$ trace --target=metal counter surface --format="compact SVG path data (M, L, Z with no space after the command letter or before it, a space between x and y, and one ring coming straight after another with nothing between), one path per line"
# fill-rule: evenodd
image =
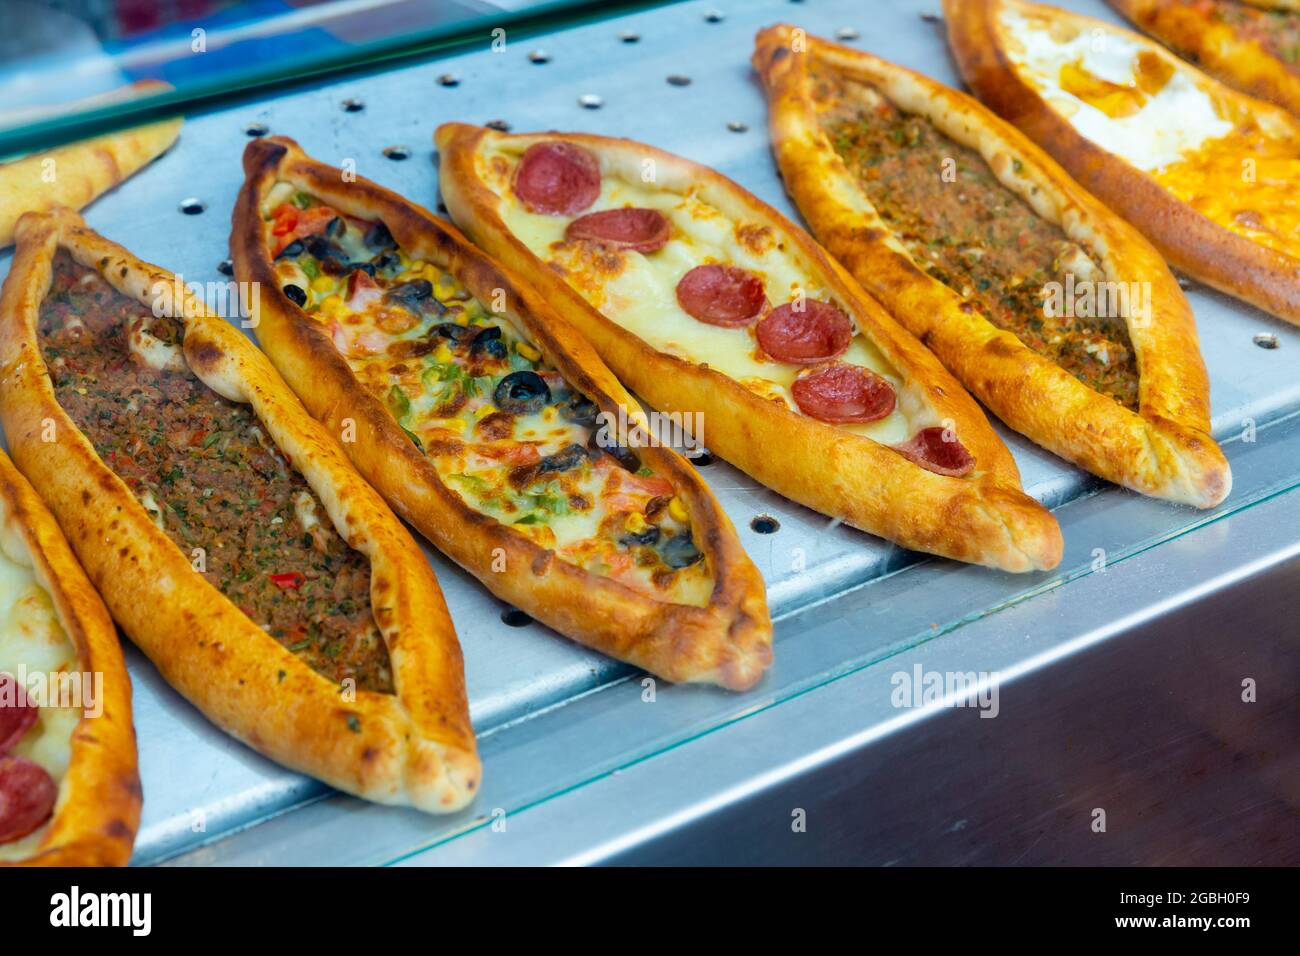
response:
M658 686L651 702L642 675L533 625L513 629L500 620L504 607L457 567L431 553L464 648L471 709L485 759L484 791L471 809L446 819L364 804L280 768L217 731L164 684L141 654L129 652L146 799L135 862L386 863L431 847L452 848L469 831L493 832L518 813L676 747L708 755L711 733L762 712L769 726L796 697L806 709L823 685L922 644L937 670L970 670L969 634L981 634L1000 669L1035 668L1063 657L1073 641L1103 625L1109 588L1151 572L1152 557L1185 536L1200 560L1182 562L1168 587L1191 586L1197 576L1231 573L1224 561L1249 561L1249 547L1220 556L1209 528L1219 519L1267 500L1299 528L1297 496L1284 493L1300 482L1300 425L1288 417L1300 409L1300 331L1216 293L1193 286L1191 296L1212 381L1214 428L1233 464L1236 488L1224 506L1207 514L1165 505L1106 486L1003 429L1029 492L1057 510L1068 545L1064 562L1051 574L1012 576L915 555L791 504L720 461L702 469L765 577L777 626L776 665L760 687L742 696L704 688ZM515 129L571 129L634 137L715 167L790 215L768 148L765 103L747 61L759 27L787 20L825 37L847 27L860 35L850 42L950 83L957 81L940 27L920 15L938 11L937 0L789 3L720 1L674 5L527 39L459 56L339 79L193 116L172 152L88 210L89 224L143 257L200 282L218 282L249 123L295 137L310 154L335 165L354 160L357 171L433 209L438 201L432 131L443 120L506 121ZM1113 20L1102 0L1073 0L1060 5ZM908 719L879 710L878 700L858 716L887 725ZM1052 608L1034 613L1033 633L1023 634L1008 611ZM778 518L780 530L763 536L748 525L760 513ZM177 207L191 196L207 204L205 214L185 217ZM392 162L381 152L393 144L409 147L410 159ZM1252 341L1260 332L1275 335L1280 347L1266 351ZM617 831L620 807L607 805L605 824ZM601 97L598 110L579 105L588 93ZM348 113L343 100L360 100L366 108ZM667 83L670 74L690 77L687 86ZM476 859L470 842L456 859Z

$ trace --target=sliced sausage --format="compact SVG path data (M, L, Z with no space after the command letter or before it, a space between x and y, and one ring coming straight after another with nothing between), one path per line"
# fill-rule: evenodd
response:
M514 191L523 204L533 212L551 215L575 215L590 207L600 194L601 177L598 159L590 151L569 143L549 141L534 144L526 150L517 167L514 179Z
M36 722L38 718L38 707L30 703L23 688L13 676L7 673L0 673L0 754L6 753L16 745Z
M749 324L761 314L767 302L763 284L759 278L745 269L728 265L710 264L695 267L685 274L676 286L676 298L682 309L696 319L707 324L726 327L741 327Z
M662 248L670 239L670 225L667 217L657 210L645 208L626 207L590 213L570 222L566 228L565 235L566 240L591 240L611 248L628 250L649 254Z
M50 775L39 765L25 758L9 755L0 755L0 844L17 840L37 829L51 816L57 796L57 787Z
M937 474L954 477L961 477L971 473L975 464L975 459L955 437L950 435L945 439L945 428L935 426L922 429L908 441L894 447L905 456L920 466Z
M847 351L852 340L853 330L850 320L841 310L827 303L809 299L800 303L790 302L777 307L759 322L756 328L758 342L763 351L772 358L794 364L813 365L832 360Z
M791 392L800 410L811 417L828 423L839 424L872 422L887 417L894 409L896 402L895 391L888 381L870 370L856 365L837 363L801 376L791 385Z

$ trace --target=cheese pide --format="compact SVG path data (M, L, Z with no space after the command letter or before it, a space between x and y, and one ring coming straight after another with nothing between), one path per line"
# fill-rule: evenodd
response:
M788 190L820 241L998 417L1042 446L1108 480L1157 497L1207 508L1223 499L1231 487L1229 467L1209 433L1209 388L1190 307L1160 256L1137 232L1086 193L1026 138L969 97L877 57L815 38L792 26L774 26L759 33L753 59L769 96L773 147Z
M674 681L710 682L738 690L755 684L771 660L771 628L762 581L713 495L649 420L587 344L538 294L503 271L450 225L391 192L308 158L291 140L275 137L251 143L245 153L246 184L237 203L231 244L237 277L260 284L257 333L263 347L313 414L339 435L355 464L403 517L498 596L573 639Z
M950 43L963 75L978 97L1051 153L1082 185L1143 232L1172 264L1210 285L1294 323L1300 323L1300 218L1293 199L1293 182L1300 165L1300 121L1285 110L1240 93L1198 71L1155 42L1123 28L1051 7L1010 0L972 0L946 4Z
M453 216L477 242L560 306L629 388L661 411L703 415L706 445L765 484L803 504L910 548L1014 571L1052 568L1060 559L1061 538L1054 518L1021 490L1014 461L971 399L925 348L892 320L814 241L774 210L712 170L640 143L583 134L551 133L509 135L454 122L437 130L442 194Z
M50 512L7 456L0 451L0 865L83 866L126 865L140 819L141 799L129 680L113 623Z
M1108 0L1110 5L1179 54L1223 82L1243 92L1268 101L1300 115L1300 4L1295 0L1113 0Z
M480 768L468 715L459 646L433 573L414 540L244 335L193 296L178 276L144 262L90 230L74 212L63 209L20 219L16 257L0 298L0 414L15 460L44 497L113 616L171 684L220 728L288 767L370 800L442 813L464 806L478 790Z

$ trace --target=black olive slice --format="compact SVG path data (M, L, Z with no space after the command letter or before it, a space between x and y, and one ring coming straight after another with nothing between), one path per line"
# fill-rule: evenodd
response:
M473 339L477 333L477 328L470 326L462 326L454 323L446 322L431 327L430 334L438 337L450 339L457 345L463 344Z
M295 258L302 254L304 250L304 246L301 240L296 239L281 250L275 257L276 261L287 258Z
M378 222L368 230L364 238L364 242L368 248L378 251L389 249L395 249L397 245L387 226L382 222Z
M505 344L501 339L502 333L499 326L488 326L483 328L475 337L471 346L471 355L485 355L495 358L506 358L507 352Z
M559 407L560 414L567 421L586 427L594 427L600 410L596 404L581 394L574 392Z
M639 456L629 448L619 445L605 445L598 440L600 429L592 432L588 440L588 447L594 450L599 450L609 453L622 467L631 472L637 472L641 466Z
M346 224L342 217L336 216L327 224L324 233L327 237L334 239L340 238L346 233Z
M537 474L565 472L579 466L588 459L588 452L582 445L574 443L551 455L541 458L536 467Z
M697 562L703 558L702 553L695 547L690 531L664 539L658 549L659 553L665 564L670 568L679 569L687 567Z
M391 276L401 272L402 269L400 257L390 251L385 251L374 257L371 263L367 264L374 270L382 271Z
M285 284L282 290L287 297L293 302L300 307L304 307L307 302L307 294L302 288L295 284Z
M618 539L623 546L646 545L653 545L659 540L661 532L657 526L648 524L645 529L639 532L629 532Z
M539 411L549 403L551 396L550 389L542 378L533 371L516 371L504 377L498 384L494 393L494 402L500 410L517 415L530 414ZM474 347L478 348L479 340L475 339Z

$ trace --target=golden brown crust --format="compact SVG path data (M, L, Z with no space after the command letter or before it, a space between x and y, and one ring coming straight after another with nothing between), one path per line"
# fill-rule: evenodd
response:
M639 143L590 135L551 133L508 137L521 144L546 139L577 143L599 155L603 167L637 179L643 158L654 157L659 182L667 189L699 186L724 213L764 223L789 244L837 300L849 307L858 326L904 380L906 389L934 410L940 420L951 420L961 441L976 459L976 472L969 478L944 477L919 467L888 446L811 419L762 398L725 375L656 350L597 311L508 230L499 211L501 200L480 178L475 164L480 150L507 137L484 128L451 122L437 129L436 140L442 159L440 177L443 196L454 217L479 244L531 283L567 315L630 389L664 411L702 412L710 426L710 447L764 484L797 501L910 548L1013 571L1051 568L1060 560L1061 538L1054 517L1020 490L1017 466L974 402L935 358L858 286L856 282L809 237L780 214L713 170Z
M389 651L397 694L355 690L354 700L259 629L223 595L193 571L187 556L151 520L125 484L105 465L57 401L36 336L40 303L50 285L54 252L61 245L82 265L96 270L123 294L151 304L155 289L173 288L178 278L95 234L69 209L28 215L19 223L18 250L0 302L0 414L17 464L39 487L116 620L170 683L220 727L273 759L366 799L438 812L465 806L477 790L480 768L466 702L459 646L433 573L418 546L371 488L354 472L328 432L308 416L265 358L244 336L186 292L181 303L162 302L186 323L184 354L196 376L228 399L249 403L275 443L310 485L341 537L370 559L374 616ZM53 425L56 441L42 441L42 430Z
M577 389L607 412L641 416L641 410L582 338L534 290L518 282L470 244L452 225L363 178L345 183L338 170L309 159L291 139L275 137L251 143L245 153L246 183L235 208L231 246L237 277L260 283L259 341L311 411L331 430L341 429L345 418L356 422L356 440L344 445L356 465L404 518L500 597L575 640L674 681L706 681L739 690L755 684L771 661L771 630L762 578L744 552L729 520L697 473L669 448L638 448L645 462L677 487L715 580L708 606L696 607L651 599L609 578L589 574L496 520L473 509L443 484L430 460L411 443L389 411L363 388L320 325L303 314L280 290L263 237L259 204L276 179L292 182L345 213L384 221L404 251L455 274L480 301L493 301L498 288L504 294L505 314L526 328L548 361Z
M78 671L83 674L102 675L101 700L98 716L84 714L73 731L69 766L61 785L53 818L33 854L19 861L0 860L0 867L11 865L60 866L122 866L129 860L140 817L142 799L131 710L131 687L113 622L49 511L6 454L0 451L0 521L7 550L22 551L30 560L37 582L49 595L61 624L76 653Z
M1006 423L1044 447L1104 478L1150 495L1204 507L1219 503L1231 488L1230 470L1209 432L1209 388L1190 307L1159 255L1140 235L1089 196L1037 147L972 99L919 74L873 56L802 34L788 26L774 26L758 33L753 61L769 94L772 144L788 191L822 243L990 409ZM1141 371L1139 415L1087 386L1057 364L1026 346L1013 334L998 329L959 294L919 268L891 232L819 127L808 66L811 58L873 87L903 110L922 115L952 139L979 152L1001 182L1098 257L1109 279L1127 289L1150 283L1150 317L1125 317Z
M996 24L998 12L1004 5L1046 11L1063 21L1080 23L1083 29L1122 32L1179 70L1186 71L1219 102L1231 102L1240 114L1266 118L1271 126L1289 128L1291 138L1300 139L1300 124L1284 110L1237 93L1196 70L1155 43L1100 21L1059 10L1008 0L944 0L950 45L964 79L981 100L1054 156L1080 184L1139 229L1173 265L1209 285L1294 323L1300 323L1300 259L1253 242L1220 226L1165 190L1148 174L1082 136L1021 77L1008 57L1002 32Z
M1300 115L1300 77L1267 48L1256 41L1243 36L1229 24L1215 21L1207 8L1175 0L1107 0L1112 7L1126 16L1142 29L1223 82L1247 94L1271 102Z
M183 120L177 117L28 155L0 165L0 248L13 242L18 219L26 211L47 211L57 206L81 209L102 194L131 176L169 148L177 139Z

